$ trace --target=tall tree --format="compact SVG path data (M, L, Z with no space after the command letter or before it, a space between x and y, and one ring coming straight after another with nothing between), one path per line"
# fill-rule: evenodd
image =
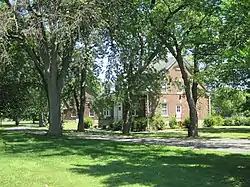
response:
M68 73L66 81L67 84L64 92L66 96L65 99L68 100L73 98L74 99L77 112L78 120L78 124L77 131L82 132L84 131L84 114L86 103L86 92L88 92L92 95L95 96L98 94L99 82L97 78L98 66L95 62L95 58L98 57L96 49L98 49L97 43L98 39L97 38L96 33L86 32L82 34L85 36L80 39L81 42L75 50L73 56L73 60L70 66L70 69Z
M3 33L6 38L17 41L24 49L33 63L42 80L48 98L49 110L49 129L48 134L53 135L59 135L62 133L61 122L61 113L60 109L61 103L61 93L64 83L64 79L66 75L78 37L78 33L81 32L83 27L90 26L90 28L96 19L97 7L95 7L95 1L83 1L79 0L69 1L63 0L53 1L47 0L39 1L41 0L29 1L24 0L18 1L14 1L4 0L5 4L2 10L1 15L5 23L0 32Z
M110 38L108 42L110 50L109 61L109 67L113 70L113 76L109 75L111 74L108 70L108 75L114 83L117 96L123 104L124 114L123 134L128 134L130 131L132 120L133 111L137 108L138 101L146 95L155 91L159 91L160 79L161 74L158 73L154 68L153 63L162 58L166 58L167 54L165 56L161 56L162 47L162 43L154 37L148 28L149 24L149 20L147 18L146 10L141 2L142 1L120 1L118 5L114 3L112 6L111 11L107 12L106 17L108 23L108 33Z
M194 137L198 136L198 118L196 106L198 95L198 85L199 83L195 77L199 72L200 65L199 62L199 55L200 47L206 44L203 35L207 36L211 27L215 25L213 21L217 22L216 16L220 5L220 1L200 1L194 0L190 1L182 0L169 1L157 0L151 2L149 17L154 35L166 46L167 50L176 60L180 68L185 88L185 92L189 108L190 118L190 125L188 131L188 136ZM187 55L193 55L193 61L191 74L190 74L183 58Z

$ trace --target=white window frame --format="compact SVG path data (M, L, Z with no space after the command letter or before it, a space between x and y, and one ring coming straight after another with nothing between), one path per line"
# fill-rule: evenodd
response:
M162 103L161 104L161 115L164 116L168 116L168 103L166 102ZM166 113L163 113L163 105L166 105Z
M89 113L89 117L95 117L95 112L94 111L90 109ZM93 115L92 116L92 114L93 114Z
M161 93L167 93L167 86L166 85L162 85L161 88ZM164 91L163 92L163 90L164 90Z
M103 112L105 119L107 117L111 117L111 110L109 109L104 109Z

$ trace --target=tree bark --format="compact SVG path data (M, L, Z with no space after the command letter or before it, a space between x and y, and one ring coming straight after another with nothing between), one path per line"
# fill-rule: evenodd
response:
M185 87L185 93L186 95L189 108L190 123L188 129L188 137L198 137L198 118L196 106L196 102L193 96L190 83L190 79L189 79L187 71L184 64L183 58L181 52L181 48L180 50L177 46L176 49L176 55L175 57L177 61L180 68Z
M18 118L19 117L15 117L15 125L18 126L20 122Z
M124 121L123 126L122 133L128 135L130 132L131 127L132 123L132 117L131 104L131 100L130 91L128 90L129 91L125 94L124 107Z
M61 115L61 90L60 86L58 89L57 70L57 66L56 62L52 63L51 64L50 74L48 77L48 92L49 100L48 98L49 104L49 128L48 135L54 136L58 136L62 135Z
M42 111L39 115L39 127L44 127L44 119Z

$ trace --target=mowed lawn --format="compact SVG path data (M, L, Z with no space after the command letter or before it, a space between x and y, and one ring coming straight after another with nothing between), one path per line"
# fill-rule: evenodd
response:
M95 140L84 140L65 136L58 139L39 135L32 135L19 132L8 132L0 130L0 187L42 187L47 185L50 187L91 187L106 186L110 187L121 186L141 186L164 187L250 187L250 155L233 154L195 150L180 148L171 148L164 146L144 145Z

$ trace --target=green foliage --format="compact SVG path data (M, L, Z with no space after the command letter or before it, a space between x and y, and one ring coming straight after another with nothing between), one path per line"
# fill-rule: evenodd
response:
M165 123L163 118L159 115L157 115L153 117L151 121L151 126L153 129L154 130L164 130L166 127L166 123Z
M123 121L121 120L116 120L112 122L107 128L107 130L117 131L121 131L123 126Z
M92 128L93 127L93 123L94 123L92 118L89 117L85 117L84 120L84 128L89 129L87 128Z
M177 121L176 116L175 118L174 116L169 119L169 124L170 128L174 129L179 128L180 128L180 123Z
M135 118L132 123L131 130L131 131L135 132L146 131L148 120L148 118L144 117L140 118Z
M190 118L189 117L185 119L182 124L184 126L182 127L188 128L190 124Z
M249 117L234 116L230 118L226 118L223 125L226 126L250 126L250 117Z
M208 127L221 126L224 124L224 120L223 117L219 116L207 116L204 120L204 127Z
M234 122L233 118L226 118L224 121L223 127L224 126L234 126Z
M246 94L244 91L240 91L236 89L232 88L224 87L225 88L220 88L215 90L212 94L212 99L213 105L212 105L216 113L217 114L218 114L225 117L229 117L233 115L235 115L241 111L242 104L243 105L246 101Z

